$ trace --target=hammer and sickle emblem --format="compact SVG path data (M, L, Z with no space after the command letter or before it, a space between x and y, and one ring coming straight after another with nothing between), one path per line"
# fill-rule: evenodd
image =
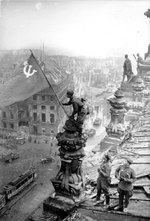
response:
M26 76L26 78L27 78L33 75L38 71L33 69L34 70L30 70L32 69L32 65L29 65L28 62L24 62L24 66L23 71Z

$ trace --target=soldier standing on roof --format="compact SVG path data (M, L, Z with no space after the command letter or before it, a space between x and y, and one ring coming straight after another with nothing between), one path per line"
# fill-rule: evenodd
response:
M67 92L67 96L69 99L70 100L66 103L61 103L64 105L72 105L73 109L73 111L70 117L70 118L74 120L75 122L75 124L80 135L82 134L82 127L87 114L89 114L87 108L85 104L85 99L81 98L81 99L75 97L74 94L73 90L68 90ZM75 120L75 116L77 116L76 120Z
M129 166L132 164L132 160L129 158L125 158L126 160L126 162L122 165L117 168L115 172L115 176L119 181L118 185L119 201L119 207L115 209L118 211L122 211L127 212L127 208L129 203L129 199L132 197L133 193L133 186L132 184L135 180L136 179L134 170ZM125 204L123 207L123 203L125 197Z
M127 76L127 81L128 83L131 79L133 74L132 69L132 65L130 59L129 60L128 55L125 55L125 59L123 67L123 78L122 82L124 82L125 76Z
M110 172L111 174L111 164L110 166L111 159L109 154L108 154L106 155L105 155L102 162L100 166L100 168L98 168L99 178L98 176L97 183L97 195L96 200L99 201L101 196L102 190L104 194L106 199L106 205L109 205L110 201L109 191L109 187L111 182Z
M138 65L140 62L142 65L143 61L143 60L139 53L137 53L137 61Z
M143 64L143 60L139 53L137 53L137 60L136 58L137 64L137 71L139 74L139 64Z

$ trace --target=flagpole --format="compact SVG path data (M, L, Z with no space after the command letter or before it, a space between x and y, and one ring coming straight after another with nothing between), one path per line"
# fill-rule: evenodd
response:
M36 58L33 53L31 49L30 50L30 51L36 62L44 76L49 86L50 87L51 87L60 105L64 111L67 116L68 117L69 117L66 111L62 105L62 104L59 99L57 95L49 81L43 70L41 68L39 64L36 59Z

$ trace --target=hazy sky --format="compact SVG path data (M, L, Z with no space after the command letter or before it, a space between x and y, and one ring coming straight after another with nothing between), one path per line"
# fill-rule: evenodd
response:
M79 1L75 0L60 0L56 1L46 0L0 0L1 4L0 21L0 49L42 48L42 43L44 43L45 48L48 47L56 50L58 54L68 53L74 55L98 56L102 57L109 56L118 56L126 54L131 54L139 52L142 56L147 51L147 47L150 42L150 20L143 14L150 6L150 1L140 0L142 1L109 1L83 0Z

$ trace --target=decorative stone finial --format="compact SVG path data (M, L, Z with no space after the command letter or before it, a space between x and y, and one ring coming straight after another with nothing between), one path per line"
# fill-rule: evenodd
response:
M141 76L138 76L135 81L132 85L132 86L134 90L134 91L138 92L143 91L145 87L143 79L142 80Z
M124 135L125 129L126 129L124 123L124 117L126 112L127 112L126 108L127 106L125 100L123 99L124 95L121 89L119 87L118 90L114 93L114 97L109 99L108 100L111 106L110 110L111 116L111 121L107 127L106 126L106 131L108 135L120 137Z
M130 109L135 112L138 112L142 110L143 106L144 105L142 101L143 101L144 92L144 88L145 88L144 82L141 76L139 76L134 80L136 81L132 84L133 90L133 97L132 101L129 104Z

